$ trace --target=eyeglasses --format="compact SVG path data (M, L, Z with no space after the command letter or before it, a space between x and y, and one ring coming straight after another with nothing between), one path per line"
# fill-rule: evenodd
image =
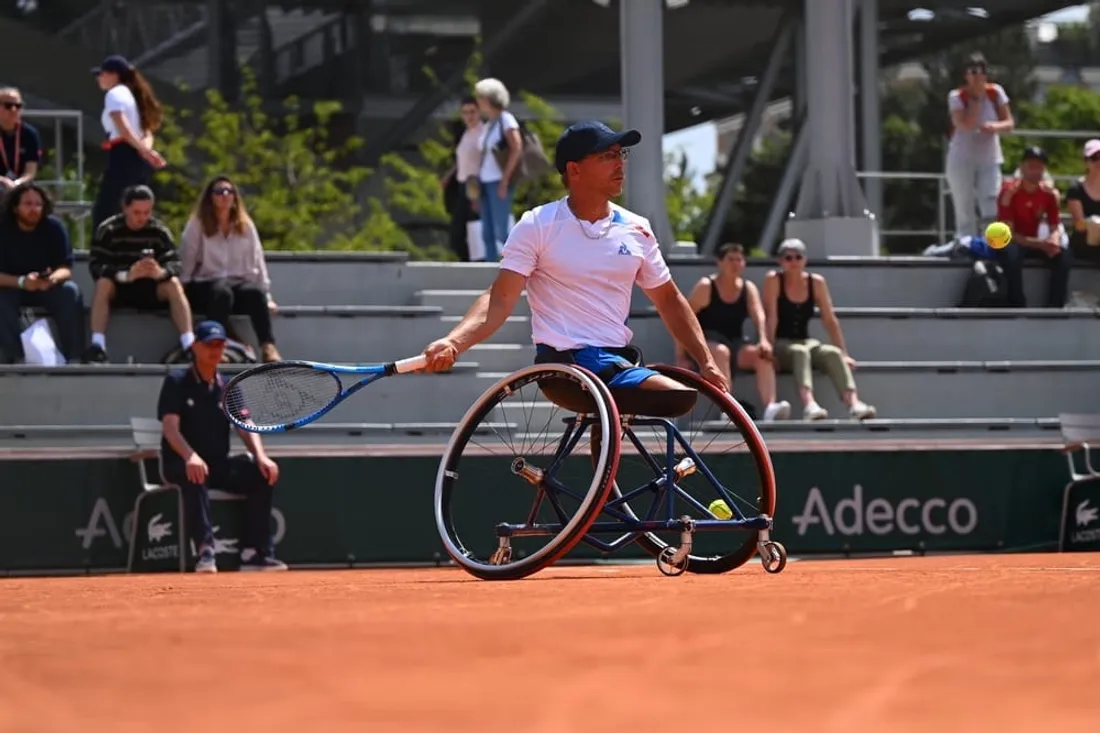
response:
M5 109L10 111L22 109L24 107L24 103L20 102L14 102L6 101L1 103L0 103Z
M966 68L966 73L971 74L979 74L984 75L988 72L985 67L977 66L972 66Z
M796 253L789 253L783 256L783 261L794 262L801 261L805 258L802 254Z
M1100 153L1098 153L1093 155L1086 158L1087 162L1100 162Z
M235 194L234 188L222 187L218 187L220 188L216 188L211 192L215 195L222 196L231 196Z
M617 151L610 150L599 153L593 156L598 160L606 162L611 162L617 160L625 161L629 156L630 151L629 148L623 148Z

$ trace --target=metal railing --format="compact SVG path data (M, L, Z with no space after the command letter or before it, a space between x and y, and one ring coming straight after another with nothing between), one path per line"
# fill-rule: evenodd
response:
M44 167L41 163L35 181L51 194L55 202L55 209L58 214L69 217L79 224L91 213L92 203L85 200L86 188L84 158L84 113L78 110L25 109L21 116L29 121L41 119L52 120L54 144L48 155L55 178L46 178L41 175ZM66 164L64 138L64 128L67 121L75 121L76 133L75 160L75 178L65 178ZM85 226L78 226L78 248L85 249ZM35 123L35 127L45 132L42 125Z
M882 237L936 237L936 244L947 242L954 236L954 231L947 228L947 205L950 200L950 194L946 174L941 172L872 171L857 171L856 175L860 179L915 181L935 181L937 187L936 204L936 229L911 229L899 230L883 229L878 232ZM1100 132L1076 130L1069 131L1051 130L1017 129L1012 133L1012 137L1085 140L1095 138L1100 139ZM1073 182L1079 179L1080 175L1051 174L1050 178L1059 183ZM1071 219L1068 213L1063 212L1061 218L1068 223ZM882 219L881 213L876 212L877 216Z

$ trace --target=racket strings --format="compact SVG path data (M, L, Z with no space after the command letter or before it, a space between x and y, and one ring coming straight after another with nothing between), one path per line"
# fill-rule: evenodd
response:
M230 415L239 421L265 427L285 425L313 415L328 406L340 394L341 386L334 374L306 367L288 365L250 374L236 382L225 396L225 406Z

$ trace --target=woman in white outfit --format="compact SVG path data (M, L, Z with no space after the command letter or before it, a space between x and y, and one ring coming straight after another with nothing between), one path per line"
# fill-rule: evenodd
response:
M461 261L471 260L468 222L477 221L480 202L479 168L481 163L480 140L484 130L477 102L473 96L462 98L460 109L461 119L453 131L456 141L454 152L455 163L440 181L451 218L449 236L451 247Z
M1001 169L1004 161L999 135L1011 132L1015 124L1009 105L1009 99L1002 85L988 82L988 66L983 54L976 53L970 56L965 72L966 83L948 94L951 134L945 165L945 172L955 212L957 238L979 235L983 229L982 222L992 222L997 216L997 199L1002 183Z
M162 121L161 106L148 82L139 71L122 56L112 55L92 70L99 86L106 94L101 119L107 138L102 146L107 152L107 164L102 177L93 210L93 226L97 228L101 222L122 211L121 199L125 189L137 185L149 185L152 170L164 167L166 160L153 148L153 134L160 128Z
M508 237L512 203L515 191L514 177L522 150L522 142L518 121L507 109L510 102L509 92L502 82L492 78L479 81L475 86L475 94L481 111L487 118L480 142L481 159L479 172L482 237L485 247L485 261L495 262L499 259L500 251Z

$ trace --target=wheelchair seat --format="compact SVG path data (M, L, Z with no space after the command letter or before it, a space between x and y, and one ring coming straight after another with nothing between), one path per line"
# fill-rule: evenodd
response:
M687 387L671 390L646 390L635 387L625 388L609 388L620 414L662 418L675 418L685 415L694 409L699 393ZM591 395L571 380L551 377L539 380L539 386L546 398L559 407L572 412L592 414L596 411L595 403Z

